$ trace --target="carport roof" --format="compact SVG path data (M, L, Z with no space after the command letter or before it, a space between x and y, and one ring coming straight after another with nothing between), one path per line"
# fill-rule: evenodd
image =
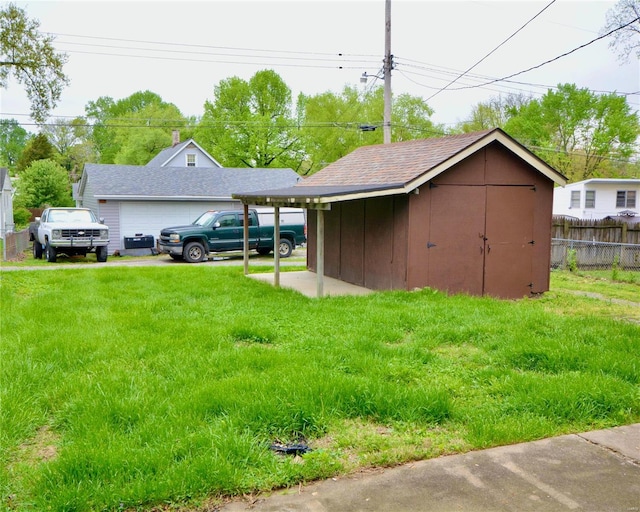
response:
M329 203L371 197L409 193L482 148L494 142L501 144L555 183L565 186L567 179L500 129L496 128L473 133L361 147L292 187L249 192L235 192L233 197L245 203L281 206L294 205L310 208L327 208Z

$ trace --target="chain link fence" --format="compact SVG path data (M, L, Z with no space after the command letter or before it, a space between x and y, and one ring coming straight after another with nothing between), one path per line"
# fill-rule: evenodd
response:
M573 267L584 270L608 270L616 266L620 269L629 270L640 270L640 244L629 244L552 238L551 251L551 264L552 268L568 269Z
M30 240L29 229L27 228L20 231L6 233L3 243L3 259L6 261L12 261L19 260L24 258L24 251L31 246Z

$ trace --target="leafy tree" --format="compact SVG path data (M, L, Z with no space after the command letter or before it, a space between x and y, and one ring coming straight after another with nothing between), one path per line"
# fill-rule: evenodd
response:
M533 98L518 94L510 94L505 97L501 96L491 98L489 101L479 103L472 108L470 118L463 122L459 127L462 132L467 133L489 129L498 127L503 128L514 113L521 107L527 104Z
M28 18L25 11L11 3L0 9L0 87L6 90L10 76L23 86L31 104L31 116L37 123L44 123L49 113L56 105L64 87L70 82L63 72L63 66L67 60L67 56L54 50L52 36L45 36L39 32L39 22Z
M548 91L541 100L533 100L519 108L506 124L505 130L558 170L574 180L582 180L602 175L607 167L607 160L612 158L621 162L627 162L633 153L635 141L640 134L638 115L632 112L624 97L613 94L596 95L587 89L579 89L573 84L558 85L558 91Z
M145 164L155 156L159 150L171 144L171 132L175 129L183 129L183 135L190 133L189 120L184 117L175 105L163 101L159 95L149 91L141 91L121 100L116 101L108 97L102 97L94 102L89 102L85 109L88 118L93 121L93 138L101 163ZM144 132L154 130L152 135ZM140 147L136 148L137 143Z
M392 142L439 136L446 132L443 126L434 125L429 118L434 112L422 98L413 96L406 94L401 94L393 100L392 107Z
M115 163L119 164L142 165L146 164L163 149L169 146L171 142L171 136L164 130L156 128L131 130L131 135L127 141L122 144L120 151L116 154Z
M55 149L44 133L39 133L28 141L23 151L16 164L16 170L20 173L24 171L34 161L46 159L55 159Z
M11 174L15 170L16 164L26 145L28 138L28 132L20 126L16 120L12 119L0 119L0 165L8 168Z
M205 112L197 129L196 135L205 148L227 167L289 167L298 170L304 158L301 143L291 112L291 91L278 74L271 70L264 70L256 73L248 82L238 77L234 77L221 81L214 89L215 98L213 102L207 101L204 107Z
M374 121L367 118L361 113L362 105L360 94L356 88L346 86L339 95L329 91L310 97L300 94L297 102L298 122L306 153L305 161L302 167L303 174L310 174L339 159L362 145L382 142L382 132L363 132L359 126L374 127ZM380 120L379 114L374 120Z
M607 12L606 19L606 24L601 32L605 34L620 27L625 27L611 34L612 39L609 46L619 50L619 59L626 62L634 52L640 60L640 0L620 0L616 5Z
M345 86L340 94L329 92L309 97L300 94L298 101L298 120L304 140L307 157L304 167L307 174L312 173L363 145L379 144L383 142L382 122L384 107L384 89L380 87L361 93L355 87ZM441 126L436 126L429 118L433 113L432 109L420 98L404 94L394 99L392 106L392 142L429 137L442 134L445 129Z
M29 208L38 208L48 206L73 206L74 202L71 195L71 188L67 171L52 159L34 161L22 174L17 186L19 201L19 206L25 206Z
M42 132L45 134L57 152L56 159L69 173L73 182L80 176L85 163L97 159L91 136L91 130L85 118L78 117L72 120L57 119L52 123L48 124L42 128Z

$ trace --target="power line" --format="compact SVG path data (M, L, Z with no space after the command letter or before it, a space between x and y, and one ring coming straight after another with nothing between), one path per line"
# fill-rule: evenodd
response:
M290 50L284 50L249 48L221 46L194 44L141 40L108 37L55 33L47 33L52 36L59 36L114 41L159 45L170 46L179 46L197 48L204 48L222 50L259 52L263 53L267 52L272 53L308 55L315 55L339 57L357 57L376 58L376 55L364 54L346 54L340 53L336 54L327 52L310 52L308 51L302 52Z
M477 66L500 48L516 35L540 15L547 9L557 1L553 0L548 4L534 16L529 20L521 27L512 34L486 55L473 65L454 79L444 87L426 99L427 103L431 99L436 96L465 75Z
M607 33L596 38L573 49L558 56L543 62L537 65L510 75L481 84L475 86L463 87L459 87L450 90L459 90L480 87L492 84L493 83L501 81L505 81L516 76L520 75L541 67L573 53L590 45L618 31L623 29L639 20L640 20L640 16L626 24L616 28ZM630 95L635 95L640 93L638 91L633 93L627 93Z

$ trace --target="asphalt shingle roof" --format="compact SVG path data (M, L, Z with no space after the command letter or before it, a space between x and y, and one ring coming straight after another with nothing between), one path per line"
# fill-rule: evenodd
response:
M291 169L237 168L160 167L106 164L85 164L83 180L91 182L91 191L96 197L119 196L128 196L132 198L157 197L169 198L180 197L196 197L200 198L219 197L230 197L236 191L252 192L268 189L290 187L294 185L300 180L300 176Z
M267 204L279 202L303 204L329 202L410 192L472 153L493 142L501 143L558 184L566 184L566 178L545 163L501 130L496 128L472 133L360 147L290 188L263 190L256 192L236 193L234 197L258 204Z
M455 155L491 132L491 129L479 132L438 138L414 140L395 143L360 147L301 182L298 187L316 186L361 185L403 183L407 183Z

